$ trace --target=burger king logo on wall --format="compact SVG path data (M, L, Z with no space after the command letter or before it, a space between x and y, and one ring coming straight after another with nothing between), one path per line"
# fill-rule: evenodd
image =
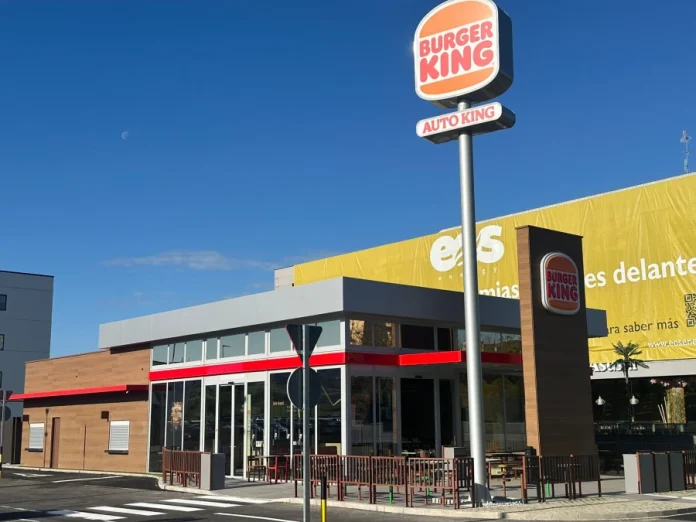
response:
M458 101L463 98L473 102L487 101L505 92L513 82L511 21L507 14L499 9L491 0L451 0L436 7L422 19L415 33L414 48L416 93L421 98L444 108L456 107Z
M553 313L564 315L575 315L580 309L580 288L579 273L575 262L567 255L560 253L548 253L541 261L542 304L545 309Z

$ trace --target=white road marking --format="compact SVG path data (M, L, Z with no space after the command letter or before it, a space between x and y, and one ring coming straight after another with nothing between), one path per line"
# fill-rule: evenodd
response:
M37 520L29 519L17 519L21 522L38 522Z
M12 475L15 475L30 478L45 477L49 477L53 475L48 474L25 473L14 472L13 471Z
M68 510L56 510L54 511L48 511L47 514L54 516L63 516L71 518L80 518L88 520L103 522L109 522L123 519L124 517L100 514L96 513L88 513L76 511Z
M209 499L215 501L234 502L238 502L248 504L265 504L271 502L270 500L262 499L252 499L240 497L213 495L203 495L196 498L205 499Z
M168 502L182 504L188 504L196 506L217 507L235 507L239 505L233 504L217 502L205 501L199 500L177 499L166 499L162 502Z
M85 508L91 510L100 511L116 513L130 515L153 516L165 515L161 512L140 510L117 507L103 506L98 506L94 507Z
M179 506L169 505L158 503L139 502L135 503L125 504L128 506L147 508L156 509L160 509L173 511L186 512L190 512L201 511L203 508L197 508L185 506Z
M215 513L215 515L227 516L244 518L253 519L264 520L274 522L298 522L292 520L272 518L267 517L247 515L227 513Z
M67 479L50 481L53 483L63 483L68 482L83 481L104 480L106 479L121 478L121 476L104 476L106 477L85 478Z

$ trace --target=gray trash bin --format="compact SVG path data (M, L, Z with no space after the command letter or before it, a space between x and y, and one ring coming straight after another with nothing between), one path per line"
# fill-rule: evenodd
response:
M636 454L623 454L624 466L624 476L626 493L640 493L644 494L656 492L655 473L653 455L649 453L640 453Z
M670 484L669 453L655 453L654 456L655 484L655 492L670 492Z
M201 453L201 490L214 490L223 489L225 486L225 454L221 453Z
M670 462L671 484L672 491L681 491L686 489L684 470L684 458L681 452L671 452L669 455Z

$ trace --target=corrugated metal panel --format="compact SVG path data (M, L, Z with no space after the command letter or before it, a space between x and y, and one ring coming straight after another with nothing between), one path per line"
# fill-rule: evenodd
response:
M110 426L109 447L109 451L122 452L128 451L129 447L129 421L111 421Z
M45 425L44 423L30 423L29 444L29 449L43 450Z

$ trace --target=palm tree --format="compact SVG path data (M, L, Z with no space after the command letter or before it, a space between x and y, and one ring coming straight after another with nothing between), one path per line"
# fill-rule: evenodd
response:
M618 358L608 366L612 369L618 369L622 371L625 383L627 399L629 406L629 413L632 421L634 420L631 414L632 406L629 401L632 397L631 388L629 377L629 371L631 367L635 367L648 368L648 365L638 358L642 353L638 345L629 341L625 347L621 341L613 345L614 350Z

